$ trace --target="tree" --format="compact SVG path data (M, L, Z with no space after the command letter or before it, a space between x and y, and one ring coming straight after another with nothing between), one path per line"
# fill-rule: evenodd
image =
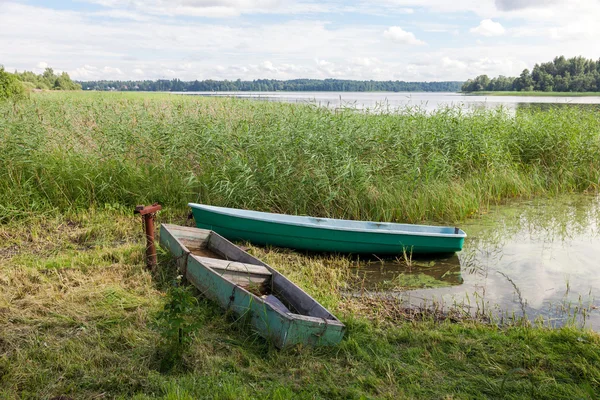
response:
M468 79L461 87L461 91L464 92L472 92L473 90L473 81L472 79Z
M487 89L489 84L490 84L490 80L488 76L486 75L481 75L476 78L474 82L476 90L478 91L482 91Z
M571 78L570 74L567 70L562 77L559 75L554 78L554 89L555 91L564 92L568 92L570 89L570 82Z
M16 76L13 74L6 72L3 66L0 66L0 101L9 99L18 100L26 97L26 92L25 88Z
M461 90L467 92L489 90L488 88L491 82L487 75L480 75L473 80L469 80L462 85Z
M54 73L53 69L48 67L48 69L47 67L42 75L42 77L46 84L49 88L54 88L56 83L57 77Z
M78 84L72 81L68 74L66 72L62 72L61 75L56 78L55 83L53 88L57 90L81 90L81 85Z
M569 64L565 57L561 55L560 57L555 57L553 61L556 71L556 75L564 76L564 74L568 71L569 67Z
M545 72L542 72L539 77L539 81L535 83L537 87L536 90L539 90L547 92L551 92L553 89L554 81L553 77L549 74Z
M534 90L539 91L552 91L553 83L554 83L553 78L546 70L546 69L537 64L536 64L533 69L531 76L533 82Z
M534 86L534 83L530 73L528 69L524 69L521 74L519 78L515 81L515 89L519 91L532 91Z
M527 91L531 90L540 91L553 91L567 92L572 91L583 92L587 92L600 90L600 60L586 59L580 56L567 59L563 56L557 56L552 61L539 64L535 64L530 74L526 68L518 78L508 78L500 76L491 80L486 89L495 91L504 90L512 90ZM463 86L463 90L477 90L478 84L477 79L481 80L482 75L474 80L468 80Z

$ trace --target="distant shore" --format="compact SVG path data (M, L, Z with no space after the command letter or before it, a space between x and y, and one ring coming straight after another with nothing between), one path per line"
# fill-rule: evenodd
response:
M479 91L477 92L464 92L463 94L467 95L478 96L522 96L545 97L559 96L564 97L581 97L596 96L600 96L600 92L551 92L529 91Z

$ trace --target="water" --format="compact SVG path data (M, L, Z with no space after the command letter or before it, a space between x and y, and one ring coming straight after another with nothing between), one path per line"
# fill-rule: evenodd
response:
M572 321L600 331L600 197L580 195L546 200L527 201L494 208L487 214L461 226L468 234L463 251L451 258L411 260L412 268L407 267L406 259L388 260L384 263L370 262L358 268L356 291L401 297L412 305L436 302L447 306L460 305L474 311L491 312L497 316L522 316L523 312L531 320L541 317L553 327ZM397 288L406 282L408 286L425 288L408 291ZM406 276L415 275L412 280Z
M600 96L578 97L562 97L504 96L476 96L450 92L309 92L179 92L179 94L210 96L227 96L259 100L295 103L306 103L315 104L332 108L347 107L362 109L395 109L409 107L417 107L422 110L431 111L442 107L451 106L495 108L501 106L513 110L522 105L533 104L556 105L585 104L600 104Z

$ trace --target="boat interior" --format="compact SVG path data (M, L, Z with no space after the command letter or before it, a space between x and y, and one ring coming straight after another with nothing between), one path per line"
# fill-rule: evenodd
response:
M274 308L284 313L288 313L331 320L338 320L317 302L278 272L237 246L211 231L194 228L179 227L172 225L167 225L167 229L179 242L184 248L184 252L188 251L200 263L231 282L263 300Z

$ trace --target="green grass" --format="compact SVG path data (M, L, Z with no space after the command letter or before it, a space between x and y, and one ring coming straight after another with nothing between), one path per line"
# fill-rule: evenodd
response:
M483 95L488 96L536 96L543 97L547 96L570 97L577 97L596 96L600 96L600 92L553 92L531 91L482 91L478 92L469 92L464 94L479 96Z
M440 109L431 115L412 109L384 115L358 113L351 110L332 111L314 106L150 94L46 93L33 95L30 101L0 104L0 218L4 219L44 212L60 212L110 204L127 206L158 201L165 206L180 209L189 201L278 212L358 219L396 221L456 221L476 213L479 208L513 197L597 190L600 178L600 114L579 109L551 110L547 112L523 111L512 117L504 112L482 110L467 114L457 108Z
M542 399L594 399L600 390L600 338L597 334L570 327L551 329L518 325L501 327L466 320L458 324L427 317L410 321L395 311L393 304L344 297L339 288L353 275L348 271L353 262L346 258L323 256L307 257L288 251L252 247L251 251L289 276L341 318L349 330L338 348L300 348L278 351L252 332L250 328L201 297L192 311L199 326L193 333L180 363L164 371L161 361L165 356L155 321L166 300L165 293L176 273L166 255L160 255L161 265L154 274L144 268L141 228L137 219L122 211L96 210L89 213L29 218L0 226L0 399L46 399L62 394L77 399L113 398L130 399L344 398L503 399L537 398ZM184 223L185 216L178 217L162 213L159 222Z
M566 399L594 399L600 391L600 337L595 333L568 326L557 330L521 324L497 326L467 319L459 323L438 319L436 314L408 315L399 303L344 296L343 289L354 284L356 261L344 257L303 255L290 251L252 247L250 251L282 272L339 317L349 328L339 347L323 349L296 348L278 352L245 325L200 296L192 309L199 326L192 334L180 362L164 369L165 350L157 322L176 272L167 254L161 253L159 269L152 273L144 268L141 222L130 213L135 204L159 201L166 207L158 222L185 223L185 204L190 201L281 212L380 220L439 222L464 218L489 205L513 197L597 190L600 176L600 123L598 113L577 109L520 112L515 116L488 110L466 115L457 109L443 109L430 116L410 109L391 115L360 114L349 110L331 111L311 106L144 94L42 93L20 103L0 103L0 399L48 399L62 394L77 399L311 398Z

